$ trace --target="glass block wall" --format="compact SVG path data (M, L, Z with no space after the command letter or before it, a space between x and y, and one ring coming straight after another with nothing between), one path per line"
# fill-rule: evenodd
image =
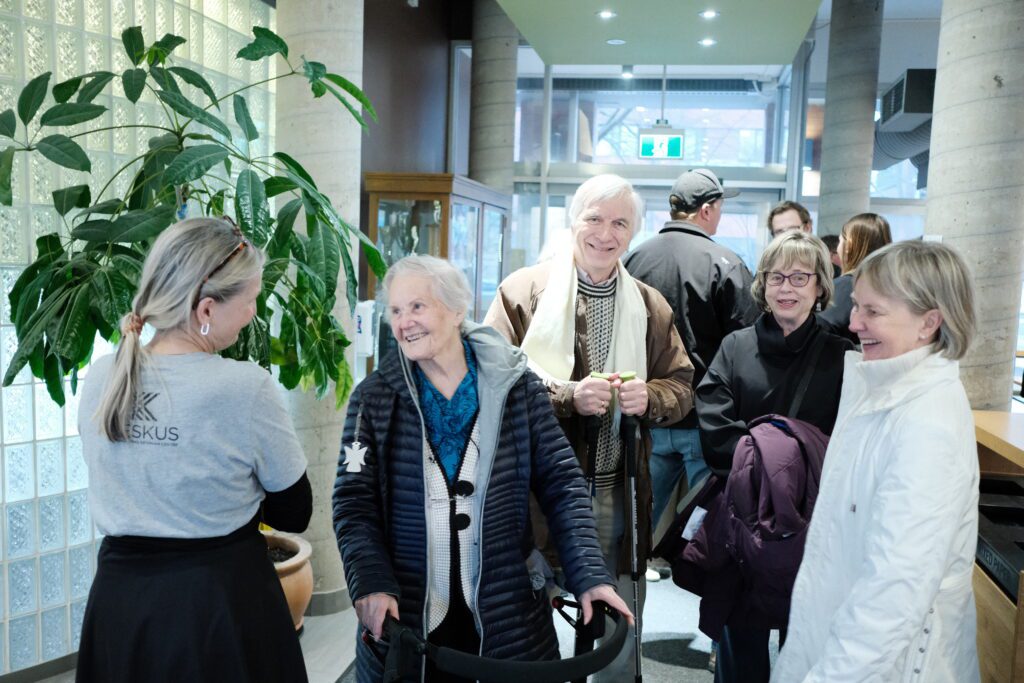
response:
M88 511L88 477L77 432L77 400L72 395L62 410L25 368L12 386L0 390L0 509L0 673L18 670L76 651L85 604L94 570L98 539ZM273 10L260 0L0 0L0 111L16 107L17 96L28 79L52 70L51 86L73 75L105 69L119 74L130 66L119 37L125 26L141 25L148 44L168 32L189 40L174 52L178 63L201 72L220 95L269 76L270 63L236 60L233 55L250 40L252 25L274 28ZM146 149L151 132L141 127L95 133L84 138L94 166L91 175L58 168L35 153L28 164L23 153L14 155L13 206L0 208L0 377L4 374L17 343L8 308L7 293L33 255L35 236L66 230L52 206L52 190L88 182L95 202L112 195L97 196L110 174ZM156 123L160 120L155 98L148 92L136 106L123 97L119 77L95 102L109 107L105 117L85 125L92 127ZM249 109L262 135L252 150L261 155L272 149L274 92L272 85L248 91ZM181 85L186 95L197 102L204 98L190 86ZM114 189L123 193L131 174L125 173ZM97 347L96 356L110 350L104 342ZM234 127L236 141L245 139ZM222 117L233 126L233 116Z

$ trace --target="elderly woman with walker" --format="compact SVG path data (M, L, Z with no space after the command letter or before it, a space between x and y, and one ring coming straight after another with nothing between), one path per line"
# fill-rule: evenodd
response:
M446 261L427 256L409 256L392 265L384 282L389 322L399 347L353 393L346 421L333 501L334 523L349 588L361 626L369 635L357 642L357 679L362 683L382 680L384 663L374 656L387 619L400 620L430 645L503 660L552 660L559 654L547 593L530 578L539 557L532 543L528 502L532 491L547 516L565 570L569 590L579 597L586 622L591 620L593 600L602 600L632 621L631 613L612 588L613 580L605 568L583 477L553 414L543 383L527 366L526 356L492 329L464 320L471 295L465 276ZM421 658L422 666L413 680L452 682L470 680L442 672L434 660Z

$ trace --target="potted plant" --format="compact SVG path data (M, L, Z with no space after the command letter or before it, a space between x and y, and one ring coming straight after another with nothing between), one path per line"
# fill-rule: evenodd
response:
M268 545L268 553L282 586L293 622L297 631L301 631L303 625L304 613L310 602L312 596L314 581L311 563L312 545L300 536L276 531L262 524L260 526Z
M332 386L338 408L346 401L353 380L343 352L350 342L333 313L339 276L345 277L344 292L351 312L357 297L356 271L349 249L357 240L373 273L382 278L386 265L368 238L345 222L300 163L282 150L260 158L249 147L259 134L249 112L244 91L268 81L286 78L307 78L313 96L333 95L364 128L363 110L376 120L373 107L359 88L321 63L300 58L294 65L284 40L266 28L253 27L254 40L237 52L236 58L254 61L280 56L286 66L282 73L223 95L216 92L201 74L175 62L173 53L186 39L169 34L148 45L139 26L122 32L122 44L133 66L122 73L90 72L50 86L50 72L36 76L21 90L16 109L0 112L0 147L10 140L0 153L0 204L12 205L11 167L15 154L39 154L58 166L90 173L92 163L76 138L117 127L82 128L108 110L93 100L115 84L133 104L148 90L154 95L164 115L163 123L132 127L153 129L146 150L107 180L96 197L87 184L65 187L52 192L54 208L62 219L62 231L37 238L37 256L16 281L8 299L19 345L2 380L7 387L26 364L46 385L52 400L64 405L66 376L72 392L77 390L78 372L90 359L96 334L116 343L121 317L130 309L142 263L155 237L173 222L189 214L222 215L232 209L241 231L268 254L255 318L224 355L279 367L278 378L286 388L314 388L322 398ZM120 173L131 177L123 197L111 191ZM223 118L231 114L242 134L235 140ZM275 197L279 208L273 216L269 201ZM43 107L49 91L54 102Z

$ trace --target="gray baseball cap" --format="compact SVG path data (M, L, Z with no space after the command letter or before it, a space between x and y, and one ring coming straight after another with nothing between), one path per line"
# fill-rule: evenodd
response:
M673 185L670 196L670 203L674 210L692 213L704 204L722 198L731 198L740 195L739 190L732 188L724 188L719 178L709 169L701 168L688 171L679 176Z

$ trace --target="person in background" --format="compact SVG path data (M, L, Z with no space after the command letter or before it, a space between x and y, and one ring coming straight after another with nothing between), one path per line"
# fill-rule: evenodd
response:
M694 368L694 387L702 380L724 337L751 324L758 315L758 309L750 293L753 277L739 256L711 239L717 232L725 199L739 194L736 190L727 190L710 170L697 168L677 177L669 197L671 219L656 236L650 238L626 256L623 263L631 276L661 292L675 313L674 322ZM709 472L702 456L696 412L690 410L679 423L660 425L651 430L652 446L650 465L653 490L653 524L657 523L684 471L691 489Z
M554 416L544 385L527 367L525 355L490 328L464 320L472 295L464 275L447 261L428 256L408 256L390 267L384 282L390 327L399 345L355 391L349 403L333 500L333 522L350 592L361 627L380 639L386 615L422 632L431 644L496 658L539 660L557 658L558 645L543 579L534 584L532 574L541 575L543 561L532 545L528 499L532 490L545 513L564 568L568 589L581 598L585 621L590 621L592 600L602 600L631 619L630 611L614 591L612 577L604 566L584 478ZM359 683L380 682L383 669L367 643L357 638L356 665ZM428 660L424 681L452 683L464 680L438 671Z
M970 683L979 681L972 574L977 543L979 468L971 408L960 378L958 360L966 354L976 329L972 278L960 255L943 244L913 241L889 245L869 255L854 272L854 301L849 328L861 338L862 351L848 353L838 420L825 458L822 483L792 597L789 635L770 679L776 683L806 683L854 681L952 681Z
M254 363L225 359L216 354L231 345L255 314L264 257L232 223L218 218L195 218L175 224L160 234L147 255L131 311L124 317L117 354L98 359L88 370L79 408L79 426L90 483L90 514L103 538L83 623L76 681L109 683L147 681L307 681L304 661L282 588L267 554L267 545L257 526L260 521L282 531L305 531L312 512L312 496L304 458L278 385L270 373ZM156 333L145 347L139 336L147 323Z
M771 242L762 254L752 292L764 312L751 327L727 335L697 390L697 405L704 455L710 469L724 475L730 472L738 439L750 433L747 425L755 419L772 413L786 414L796 392L802 370L816 354L815 368L797 414L789 416L811 424L828 436L835 423L843 377L842 357L853 344L822 329L813 313L814 307L827 305L832 293L831 269L827 249L819 239L803 231L786 231ZM715 675L715 683L757 683L769 680L769 628L727 621L719 645Z
M839 235L825 235L820 237L822 241L828 248L833 269L833 274L834 278L838 278L842 274L841 259L838 254Z
M770 234L773 239L786 231L797 230L813 235L813 220L808 210L801 204L794 201L787 200L781 202L770 210L767 220L767 227Z
M835 292L832 305L818 314L820 322L832 332L858 343L857 337L849 328L852 304L851 295L853 287L853 272L869 254L892 242L889 224L884 217L874 213L863 213L853 217L844 224L840 233L837 250L843 266L843 274L833 282Z
M569 209L573 245L546 262L515 271L503 281L484 321L526 352L530 365L545 382L555 413L589 480L599 537L607 569L618 578L618 590L628 603L632 600L631 563L631 538L625 494L623 451L618 428L619 414L640 417L641 442L637 449L638 563L644 568L651 549L651 484L648 466L651 425L676 423L692 409L692 366L674 324L672 310L660 293L631 277L620 261L640 223L641 203L628 180L608 173L590 178L576 191ZM634 676L634 649L627 646L613 664L594 678L599 681L623 681ZM589 458L586 423L589 416L600 418L595 460ZM638 586L641 609L646 588L642 573ZM541 524L534 530L542 548L546 534ZM634 371L637 377L623 381L618 373ZM592 377L591 372L608 372L608 377Z

